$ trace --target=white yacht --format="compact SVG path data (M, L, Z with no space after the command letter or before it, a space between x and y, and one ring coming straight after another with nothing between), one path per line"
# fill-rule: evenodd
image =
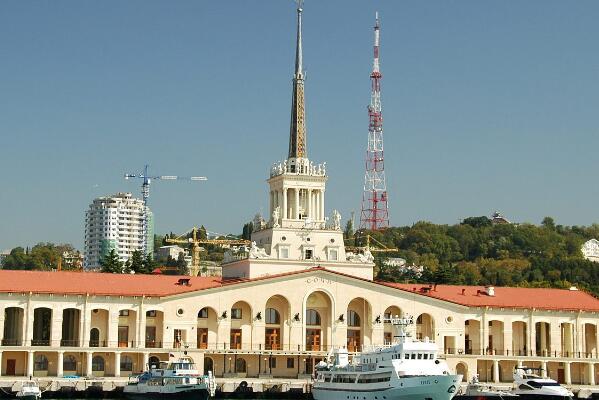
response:
M426 338L422 341L413 341L406 333L406 326L413 324L413 319L404 317L400 318L396 316L385 321L391 323L395 329L394 343L386 346L376 347L355 356L350 364L347 349L336 349L332 355L334 359L331 363L320 362L316 369L316 378L313 384L312 393L315 400L450 400L457 392L462 376L451 374L446 363L437 357L438 350L436 344Z
M194 362L188 357L184 357L168 363L161 362L159 368L152 368L140 375L132 378L124 388L124 395L130 398L147 400L151 398L164 399L184 399L205 400L215 394L216 386L214 379L210 371L206 376L201 376L195 366Z
M543 378L541 375L542 369L538 368L520 367L514 369L513 377L514 379L514 386L513 393L523 398L528 400L532 399L537 400L569 400L574 397L572 392L554 380L549 378Z
M37 400L41 398L41 391L38 384L34 381L30 380L22 383L21 389L15 394L16 398L22 400Z
M479 382L478 375L474 375L471 380L468 384L463 394L456 396L456 399L463 400L480 400L484 398L491 398L488 400L512 400L518 397L517 395L511 392L500 390L495 390L489 385L484 385Z

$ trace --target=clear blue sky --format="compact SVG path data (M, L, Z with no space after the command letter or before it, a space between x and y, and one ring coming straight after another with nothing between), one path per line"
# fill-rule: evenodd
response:
M122 173L139 171L148 162L155 174L208 175L206 183L159 182L152 186L151 202L158 232L182 231L200 222L215 232L238 232L256 211L267 210L267 176L270 165L287 154L295 14L292 0L232 1L4 1L0 3L0 250L41 241L66 242L82 247L84 212L93 198L123 190L139 194L138 182L124 181ZM548 214L564 225L599 222L598 150L599 146L599 1L407 1L307 0L304 9L304 62L307 72L306 90L309 158L328 162L327 213L337 207L345 220L353 209L359 214L366 142L373 18L377 9L382 17L381 52L386 161L392 225L405 225L421 220L452 224L467 216L487 215L497 208L512 220L538 223Z

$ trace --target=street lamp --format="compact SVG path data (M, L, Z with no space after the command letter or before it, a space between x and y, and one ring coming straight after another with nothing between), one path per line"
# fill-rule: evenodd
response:
M229 374L231 374L231 365L232 357L229 357Z
M267 360L268 360L265 356L264 361L264 374L267 374Z

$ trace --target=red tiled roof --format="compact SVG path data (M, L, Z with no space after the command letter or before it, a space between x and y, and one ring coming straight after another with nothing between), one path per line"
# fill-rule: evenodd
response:
M377 281L373 282L342 273L329 270L321 267L307 269L250 279L229 279L218 277L197 277L166 275L137 275L63 271L59 272L0 270L0 292L27 293L87 294L100 295L140 296L144 295L161 297L220 287L224 287L245 282L254 282L319 271L324 271L328 273L417 294L423 296L471 307L481 306L530 309L599 311L599 299L583 291L574 291L559 289L503 287L494 287L495 296L486 295L482 286L439 285L433 286L418 284L406 284ZM189 285L178 284L180 279L189 279Z
M166 275L142 275L60 271L62 272L32 271L0 270L0 292L23 292L46 293L111 295L138 296L144 295L149 296L166 296L222 286L223 280L219 277L197 277ZM180 278L189 278L189 286L176 284Z
M471 307L477 307L486 306L496 308L516 308L554 310L572 310L599 311L599 300L590 294L579 290L570 290L547 288L494 287L494 296L485 295L485 288L481 286L437 285L408 284L385 282L377 282L384 285L420 295Z

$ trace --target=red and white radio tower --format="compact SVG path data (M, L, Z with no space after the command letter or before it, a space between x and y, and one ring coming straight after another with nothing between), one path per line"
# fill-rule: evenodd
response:
M368 107L369 122L368 145L366 156L366 165L360 223L360 229L380 230L389 227L386 181L384 168L383 145L383 125L380 86L382 76L379 69L379 44L380 26L377 11L374 29L374 54L373 69L370 76L372 88L370 105Z

